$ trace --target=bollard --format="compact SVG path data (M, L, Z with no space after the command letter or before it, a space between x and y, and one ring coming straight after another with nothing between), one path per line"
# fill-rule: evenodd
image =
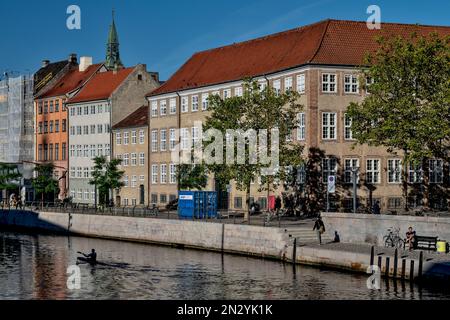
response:
M370 266L373 266L374 264L374 246L372 246L371 249L371 255L370 262Z
M413 260L411 260L410 273L410 278L411 282L414 281L414 267L415 261Z
M404 279L405 279L406 267L406 259L402 259L402 269L401 278Z
M385 274L387 278L389 277L390 269L390 257L386 257L386 265Z
M418 274L418 278L421 279L423 271L423 251L420 251L419 261Z
M394 264L393 277L396 278L397 276L398 260L398 250L396 247L394 255Z
M296 258L297 242L297 238L294 238L293 252L293 256L292 259L294 266L296 263Z

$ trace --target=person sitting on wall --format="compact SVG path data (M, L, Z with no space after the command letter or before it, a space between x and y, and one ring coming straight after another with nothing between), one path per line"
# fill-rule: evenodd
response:
M408 246L410 251L414 249L415 243L416 232L414 231L412 227L409 227L407 232L406 233L406 239L405 241Z

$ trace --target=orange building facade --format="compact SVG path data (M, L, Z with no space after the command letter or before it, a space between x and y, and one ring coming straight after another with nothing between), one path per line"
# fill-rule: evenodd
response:
M67 180L66 180L68 164L68 136L67 127L68 121L67 112L64 106L66 100L66 96L60 96L41 99L35 101L36 127L36 139L35 158L37 162L43 163L50 162L54 164L55 168L54 174L59 183L60 192L59 199L64 199L67 195Z

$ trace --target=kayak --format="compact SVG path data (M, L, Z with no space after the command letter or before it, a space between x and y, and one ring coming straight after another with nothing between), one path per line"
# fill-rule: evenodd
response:
M78 257L77 259L77 263L80 262L88 263L92 265L94 265L101 264L97 261L94 261L91 259L83 257Z

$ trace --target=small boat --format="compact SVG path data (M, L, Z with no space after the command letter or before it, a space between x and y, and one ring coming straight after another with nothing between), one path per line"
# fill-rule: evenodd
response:
M77 257L77 265L79 262L88 264L95 265L99 264L99 262L97 261L95 261L89 258L81 257Z

